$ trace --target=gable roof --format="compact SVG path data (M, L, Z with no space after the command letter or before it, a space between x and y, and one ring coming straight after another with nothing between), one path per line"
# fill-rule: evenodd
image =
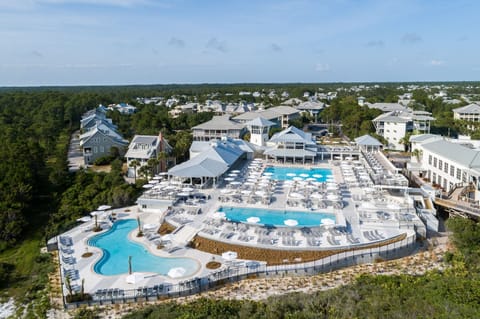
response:
M221 116L214 116L211 120L196 126L191 129L194 130L201 130L214 129L219 130L217 129L228 130L240 130L244 128L244 125L239 123L235 121L230 120L230 119L229 115L223 115Z
M462 107L453 109L452 111L455 113L463 113L476 114L480 114L480 105L473 103Z
M312 139L312 137L311 133L307 133L299 129L294 126L291 126L286 129L273 135L269 142L277 143L280 142L296 142L308 144L315 144Z
M381 143L375 138L367 134L368 135L365 135L355 138L355 143L356 141L357 145L368 146L382 146L382 143Z
M260 116L258 116L252 120L245 123L246 126L259 126L264 127L277 125L275 123L264 118Z
M289 106L281 105L282 106L272 107L261 111L251 112L246 112L237 116L232 119L237 120L241 120L243 121L248 120L252 120L259 116L264 118L270 120L276 119L284 115L289 115L296 114L300 113L299 110Z
M480 168L480 151L469 148L460 144L452 143L442 139L440 140L422 144L423 148L431 152L441 156L466 167L471 168Z

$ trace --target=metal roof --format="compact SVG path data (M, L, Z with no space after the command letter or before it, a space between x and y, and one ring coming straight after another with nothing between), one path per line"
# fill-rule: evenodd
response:
M433 153L448 159L454 162L469 168L480 168L480 150L475 150L459 144L453 143L443 140L438 140L431 142L422 144L423 148Z

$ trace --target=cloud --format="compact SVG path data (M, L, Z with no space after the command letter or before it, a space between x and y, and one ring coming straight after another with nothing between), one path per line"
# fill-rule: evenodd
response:
M372 40L366 43L367 48L368 47L384 47L385 44L383 40Z
M440 66L445 64L445 62L446 61L433 59L428 63L432 66Z
M282 47L281 47L277 44L276 43L272 43L270 46L270 49L275 52L279 52L283 51Z
M221 41L217 40L217 38L213 37L215 38L212 38L207 42L206 47L207 49L214 50L224 53L226 53L228 50L227 46L225 41Z
M184 48L185 46L185 42L181 39L175 37L171 37L168 43L168 45L178 48Z
M327 63L317 63L315 67L315 70L318 72L326 72L330 71L330 65Z
M407 44L414 44L422 42L423 40L418 34L414 33L407 33L403 35L401 39L402 43Z

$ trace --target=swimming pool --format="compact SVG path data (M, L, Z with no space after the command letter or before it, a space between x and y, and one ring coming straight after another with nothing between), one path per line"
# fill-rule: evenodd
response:
M252 220L260 224L267 225L272 225L278 227L286 227L289 219L295 221L299 224L292 226L305 227L314 227L326 224L332 224L336 223L336 219L335 214L314 212L294 211L286 211L254 208L234 207L220 207L218 211L224 213L226 218L231 221L246 223L251 222ZM249 219L253 217L256 219Z
M191 275L197 271L199 267L198 263L194 260L189 258L166 258L153 255L143 246L128 239L128 234L138 226L136 219L126 219L115 222L110 230L102 234L97 235L91 238L88 242L89 245L103 249L103 256L94 266L94 271L99 274L106 275L116 275L128 273L129 269L128 259L131 255L132 271L137 272L151 272L163 275L167 275L170 269L180 267L185 269L184 277Z
M270 166L264 169L263 175L269 175L275 180L291 180L296 177L305 179L308 178L313 178L319 182L323 182L327 181L327 178L332 177L332 170L327 168L305 168L274 166Z

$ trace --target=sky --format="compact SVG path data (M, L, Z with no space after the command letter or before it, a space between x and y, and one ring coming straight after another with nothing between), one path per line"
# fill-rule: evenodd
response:
M480 80L480 18L480 1L472 0L185 0L0 0L0 86L90 85L161 84L173 83L322 82L472 81Z

